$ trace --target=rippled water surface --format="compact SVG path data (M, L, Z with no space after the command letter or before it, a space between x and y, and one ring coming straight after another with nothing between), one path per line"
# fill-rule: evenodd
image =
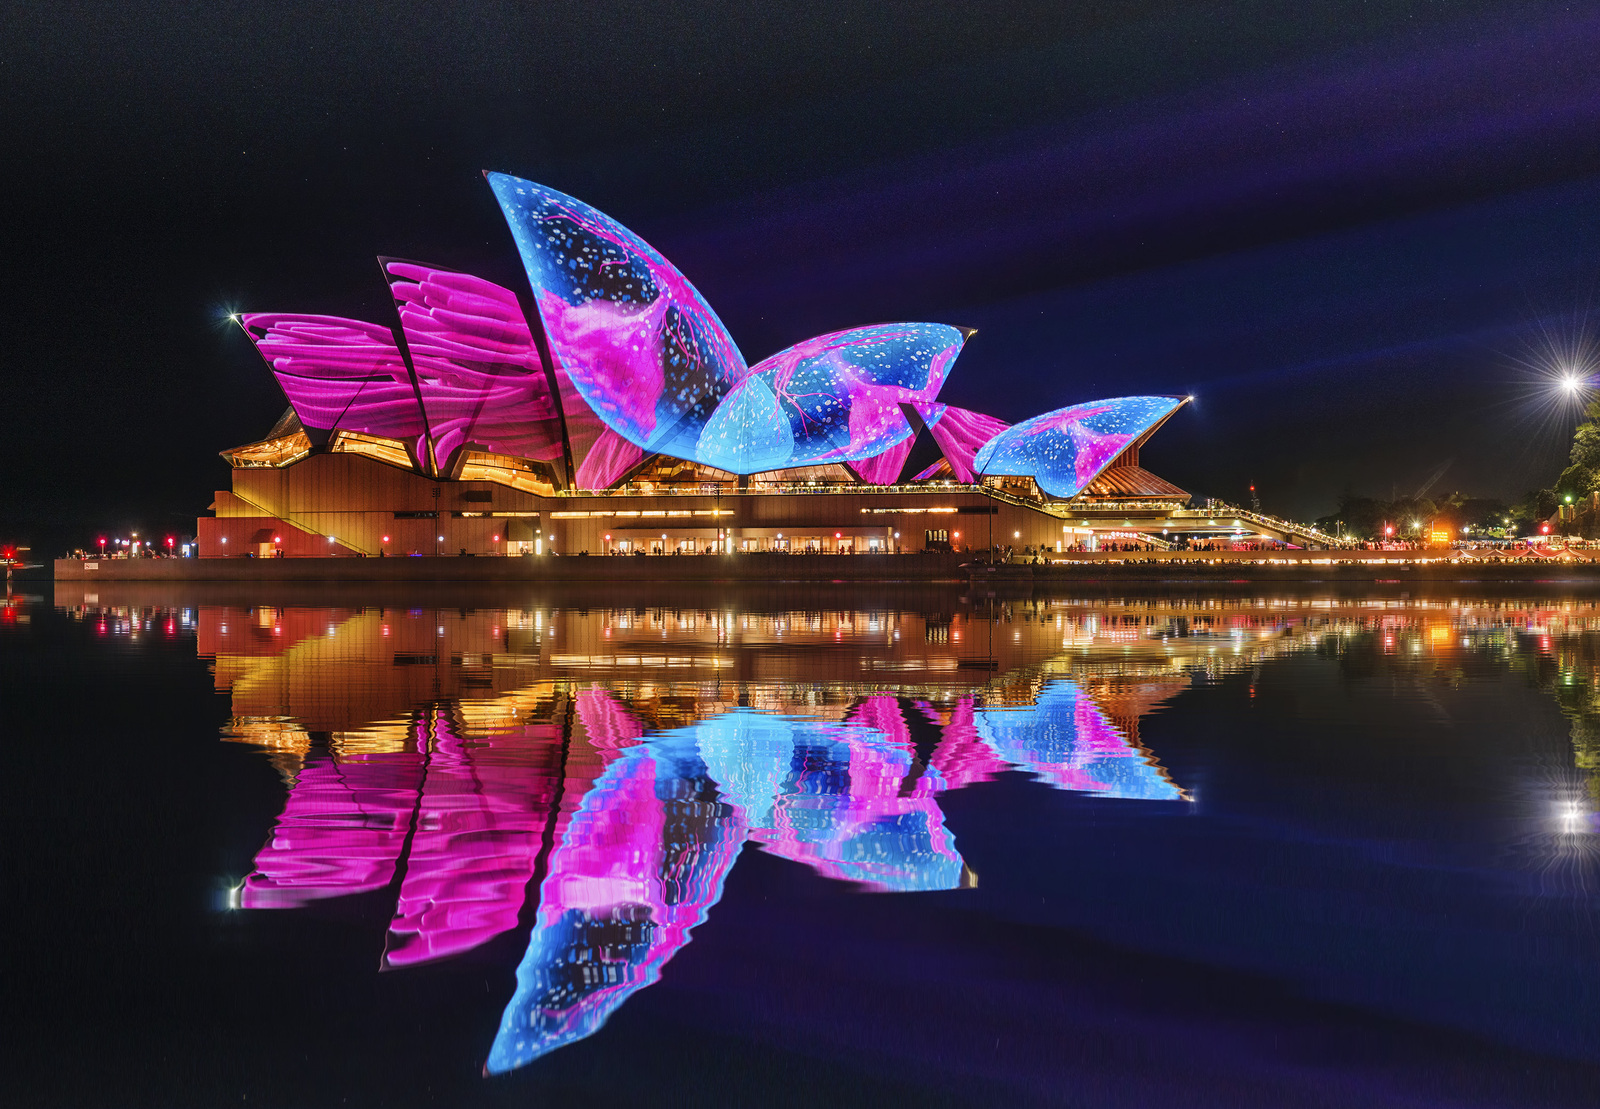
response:
M0 973L9 1002L1 1103L24 1105L1572 1105L1600 1105L1600 595L1300 591L1240 586L1198 594L1153 591L996 599L937 589L356 595L65 589L0 605L0 701L4 708L4 926Z

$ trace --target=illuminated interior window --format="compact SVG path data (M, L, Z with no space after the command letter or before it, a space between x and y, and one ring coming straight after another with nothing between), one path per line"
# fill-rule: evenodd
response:
M532 494L550 496L555 494L553 475L548 468L533 461L478 452L466 452L459 475L460 481L490 481Z
M340 430L335 436L329 448L331 453L350 453L363 455L404 469L414 469L411 458L404 444L396 440L344 430Z
M233 468L275 468L287 466L309 454L311 446L309 439L303 430L291 434L222 452L222 456Z

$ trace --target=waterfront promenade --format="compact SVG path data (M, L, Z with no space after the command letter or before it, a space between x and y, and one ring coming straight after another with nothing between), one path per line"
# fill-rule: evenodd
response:
M1459 551L1288 551L1110 552L1053 555L1043 562L1015 560L990 566L982 561L983 552L939 552L847 555L742 553L733 555L362 558L213 559L57 559L53 575L58 582L128 581L187 582L485 582L775 582L974 581L1017 585L1109 579L1185 580L1491 581L1600 580L1600 552L1578 551L1536 555Z

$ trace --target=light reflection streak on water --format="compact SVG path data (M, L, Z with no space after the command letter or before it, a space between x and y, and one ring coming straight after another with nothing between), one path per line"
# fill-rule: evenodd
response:
M1581 638L1600 630L1600 607L1574 603L1168 599L998 604L988 611L739 613L674 608L474 610L74 607L99 635L193 634L235 709L227 736L265 749L289 784L285 807L229 905L245 909L284 908L393 887L395 902L383 963L393 970L463 954L516 927L529 888L538 890L535 924L485 1070L502 1073L595 1032L630 995L653 982L721 895L723 883L746 844L870 891L953 890L976 881L944 823L939 796L1020 768L1050 788L1155 802L1186 799L1139 738L1138 719L1190 684L1288 653L1375 650L1418 675L1442 673L1472 655L1524 670L1551 692L1573 723L1574 763L1588 775L1584 793L1574 793L1572 768L1548 782L1549 860L1591 851L1600 750L1600 683Z

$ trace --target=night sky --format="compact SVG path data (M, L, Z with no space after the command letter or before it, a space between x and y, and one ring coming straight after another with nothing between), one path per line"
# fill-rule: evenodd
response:
M1556 478L1572 419L1548 405L1548 351L1592 330L1600 265L1600 7L1572 4L1302 0L1298 2L1048 3L623 4L585 3L411 5L54 3L0 8L0 273L0 373L7 427L0 539L85 545L104 529L181 529L228 480L216 451L262 437L286 404L244 336L218 321L229 310L311 311L389 319L376 254L418 258L521 284L520 263L480 170L497 168L580 196L641 233L695 281L752 361L817 332L890 319L931 320L978 327L942 397L1013 421L1070 402L1143 392L1197 395L1145 451L1146 465L1198 495L1246 501L1253 481L1267 510L1306 518L1330 512L1340 492L1516 496Z

